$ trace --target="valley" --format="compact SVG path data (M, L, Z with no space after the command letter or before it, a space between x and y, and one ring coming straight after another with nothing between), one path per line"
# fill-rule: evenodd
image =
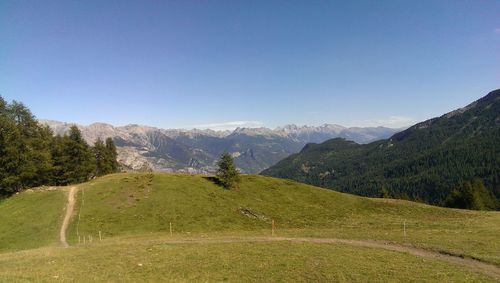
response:
M312 142L319 143L338 136L361 143L366 143L388 137L400 130L382 127L364 128L355 127L348 128L332 124L327 124L320 126L304 126L288 125L274 129L262 128L238 128L232 131L165 129L136 125L130 125L119 127L101 123L95 123L88 126L78 125L87 143L93 144L97 138L105 139L111 136L118 147L118 157L125 170L137 171L146 170L183 173L213 173L216 169L215 162L224 151L231 153L237 165L243 173L258 173L288 156L299 151L308 143ZM63 135L68 132L72 124L57 121L41 120L41 124L49 126L56 135Z

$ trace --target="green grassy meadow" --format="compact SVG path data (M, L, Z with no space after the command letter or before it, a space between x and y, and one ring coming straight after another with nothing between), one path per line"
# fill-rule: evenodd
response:
M434 260L423 259L406 254L375 249L333 244L329 245L306 243L237 243L215 244L174 244L162 243L161 240L143 240L139 241L125 240L106 241L75 248L45 248L14 253L0 256L0 281L9 282L145 282L183 281L196 282L218 282L222 281L237 282L273 281L286 282L375 282L399 281L422 282L440 281L453 282L496 282L489 277L469 271L461 267Z
M0 252L35 248L50 245L57 245L59 242L59 230L63 217L64 207L67 201L65 188L52 189L31 190L15 195L10 198L4 200L0 200Z
M382 249L333 244L281 242L235 243L166 243L168 239L206 239L271 236L271 222L275 220L275 236L331 238L384 241L473 258L500 266L500 213L448 209L400 200L362 198L281 179L244 174L239 188L227 190L218 186L209 178L199 175L128 173L110 175L79 185L74 212L67 235L71 248L61 248L58 237L66 203L67 189L25 191L0 203L0 281L106 281L157 281L168 279L176 281L371 281L375 279L381 281L488 281L493 279L452 264ZM99 230L103 238L99 242Z

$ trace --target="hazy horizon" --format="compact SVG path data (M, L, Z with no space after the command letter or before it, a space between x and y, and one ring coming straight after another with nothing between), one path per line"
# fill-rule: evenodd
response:
M69 121L64 121L48 119L36 118L42 122L59 122L69 124L73 124L81 126L89 126L93 124L105 124L110 125L114 127L123 127L135 125L139 126L150 127L168 130L211 130L220 132L227 131L233 131L239 128L257 129L261 128L265 128L269 129L274 130L288 126L307 127L319 127L328 125L339 126L343 127L347 129L354 128L389 128L391 127L379 126L346 126L334 123L326 123L313 125L307 124L289 124L279 125L275 127L268 127L256 121L235 121L228 123L215 123L204 125L197 125L189 127L168 128L150 125L134 123L124 124L113 124L104 122L96 121L91 123L85 124ZM406 128L410 126L405 126L401 127L390 128L392 129L401 130Z

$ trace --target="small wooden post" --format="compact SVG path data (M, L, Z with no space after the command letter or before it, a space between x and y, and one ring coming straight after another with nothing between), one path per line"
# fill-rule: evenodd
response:
M78 234L78 242L80 245L81 241L80 236Z
M405 225L403 225L404 231L404 237L406 240L406 221L405 219L403 224Z
M272 236L274 236L275 226L275 222L273 218L272 223Z
M83 244L86 244L86 238L87 237L83 236Z
M172 236L172 222L170 222L170 236Z
M102 241L102 238L101 231L99 231L99 240Z

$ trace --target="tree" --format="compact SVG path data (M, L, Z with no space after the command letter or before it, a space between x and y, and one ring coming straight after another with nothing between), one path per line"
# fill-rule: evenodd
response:
M97 142L96 149L92 149L84 140L80 131L76 126L71 127L68 135L55 137L49 127L40 125L30 110L21 103L16 101L8 104L0 95L0 197L7 196L26 188L49 184L56 185L63 185L84 182L96 175L101 175L117 171L116 148L111 139L107 140L105 145L102 140Z
M111 138L106 138L106 145L99 137L95 142L92 150L94 154L95 162L95 176L102 176L108 174L114 173L118 171L118 162L116 159L118 155L116 152L116 147Z
M487 190L481 180L477 179L472 182L463 182L459 184L456 188L452 190L450 194L445 201L445 205L449 207L460 208L465 209L482 210L495 209L499 206L496 200L492 195L492 193Z
M96 164L96 176L102 176L107 174L114 173L118 171L118 167L116 146L111 138L107 138L105 144L99 137L95 142L94 147L92 148Z
M379 196L377 197L384 198L391 198L391 196L386 187L385 186L381 186L379 189Z
M87 181L92 176L95 171L95 160L90 147L88 145L83 138L80 131L76 126L71 126L69 134L66 138L63 138L62 153L62 160L64 164L63 170L64 172L61 179L63 184L79 183Z
M93 151L96 164L96 176L101 176L107 174L108 168L106 167L108 167L106 163L106 148L103 141L99 138L95 141L93 148Z
M28 108L21 103L15 101L8 105L0 96L0 156L0 178L1 176L0 186L3 193L12 193L27 187L33 187L45 184L49 181L49 175L52 165L52 161L49 147L52 136L52 131L47 127L41 127Z
M65 154L65 148L67 141L68 137L66 136L63 137L58 135L53 138L51 146L51 152L53 163L50 179L50 183L56 185L63 185L67 183L64 178L64 174L67 169L68 158Z
M106 163L108 167L107 168L106 174L118 172L119 166L117 159L117 150L112 138L107 138L105 142L105 157Z
M217 163L218 169L216 175L220 183L224 188L228 189L232 188L236 186L240 180L239 172L234 165L233 159L231 155L226 152L221 155L221 157Z
M0 96L0 115L3 114L5 114L6 113L6 109L7 103L3 98L3 97Z
M21 139L20 134L13 121L7 118L7 116L0 113L0 195L9 195L21 189L21 181L19 177L18 172L20 161L18 157L20 154L20 144Z

